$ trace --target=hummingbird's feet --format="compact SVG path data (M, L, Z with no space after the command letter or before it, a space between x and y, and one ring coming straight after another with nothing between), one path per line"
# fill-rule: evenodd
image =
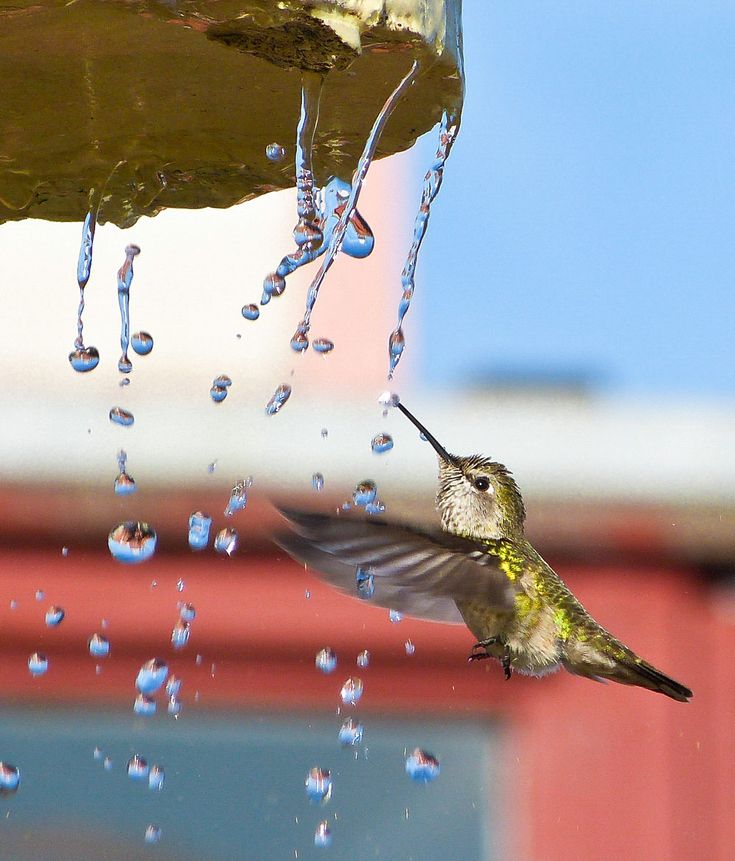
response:
M503 646L503 653L500 658L501 666L503 670L505 680L509 680L512 674L510 650L508 646L501 637L492 637L474 644L471 652L468 658L469 662L485 659L498 656L490 653L490 647L498 645Z

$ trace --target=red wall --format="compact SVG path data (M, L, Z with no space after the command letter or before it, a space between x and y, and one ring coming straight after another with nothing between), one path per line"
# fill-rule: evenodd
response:
M735 629L727 598L710 591L694 572L663 567L574 568L561 573L595 617L646 658L695 690L692 704L681 704L647 691L594 683L560 673L542 680L514 677L506 683L497 664L466 664L472 638L466 629L410 620L391 625L385 611L337 594L290 561L241 555L233 559L162 555L141 567L121 567L105 554L42 552L0 554L0 629L3 633L0 673L6 703L40 697L44 702L88 699L132 705L135 673L142 660L161 654L184 679L183 708L230 706L333 714L343 678L359 674L366 684L360 713L479 714L498 720L504 737L504 840L509 858L542 861L645 859L730 861L735 855L735 822L731 814L732 788L735 784L734 695L730 657L735 643ZM192 601L198 610L188 648L174 654L168 643L180 600ZM109 635L113 651L98 675L85 643L95 630ZM313 669L314 653L326 644L334 647L341 662L335 675L325 676ZM47 675L33 680L25 663L34 650L46 651L51 663ZM42 618L50 603L62 604L68 614L59 629L47 629ZM373 656L369 669L359 671L353 661L358 652L367 647ZM407 657L403 643L410 637L416 654ZM33 597L38 588L46 591L42 602ZM180 594L175 585L180 577L186 586Z

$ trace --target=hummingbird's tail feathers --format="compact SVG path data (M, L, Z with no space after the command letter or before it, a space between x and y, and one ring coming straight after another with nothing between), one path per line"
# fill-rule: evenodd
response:
M692 691L646 662L626 647L610 638L610 644L615 651L606 649L595 654L586 647L584 657L570 649L562 663L570 673L600 681L610 680L618 683L640 687L663 694L679 702L688 702L693 695Z
M274 536L274 542L295 559L313 569L332 585L351 596L368 600L372 603L431 621L463 623L454 600L477 598L500 610L513 608L514 592L513 586L491 557L482 554L472 542L444 532L429 533L376 520L362 520L282 510L291 528Z

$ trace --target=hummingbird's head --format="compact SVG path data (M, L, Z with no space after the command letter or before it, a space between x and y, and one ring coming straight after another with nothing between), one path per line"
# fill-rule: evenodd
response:
M476 538L516 537L523 534L525 511L521 494L509 470L503 465L480 455L461 457L450 454L402 404L398 402L397 406L421 432L437 453L439 464L439 484L436 501L443 527L450 532Z

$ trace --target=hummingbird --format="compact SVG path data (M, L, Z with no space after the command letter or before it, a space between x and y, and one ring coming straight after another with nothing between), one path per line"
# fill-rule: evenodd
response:
M437 454L439 466L436 502L442 529L427 530L373 519L363 520L283 510L291 529L275 536L275 542L299 562L304 563L340 590L418 618L465 624L477 640L467 660L497 659L507 680L514 672L541 677L562 667L574 675L641 687L687 703L693 692L647 662L598 624L524 536L525 510L522 495L510 471L504 465L481 455L461 457L449 453L396 397L393 404L420 430Z

